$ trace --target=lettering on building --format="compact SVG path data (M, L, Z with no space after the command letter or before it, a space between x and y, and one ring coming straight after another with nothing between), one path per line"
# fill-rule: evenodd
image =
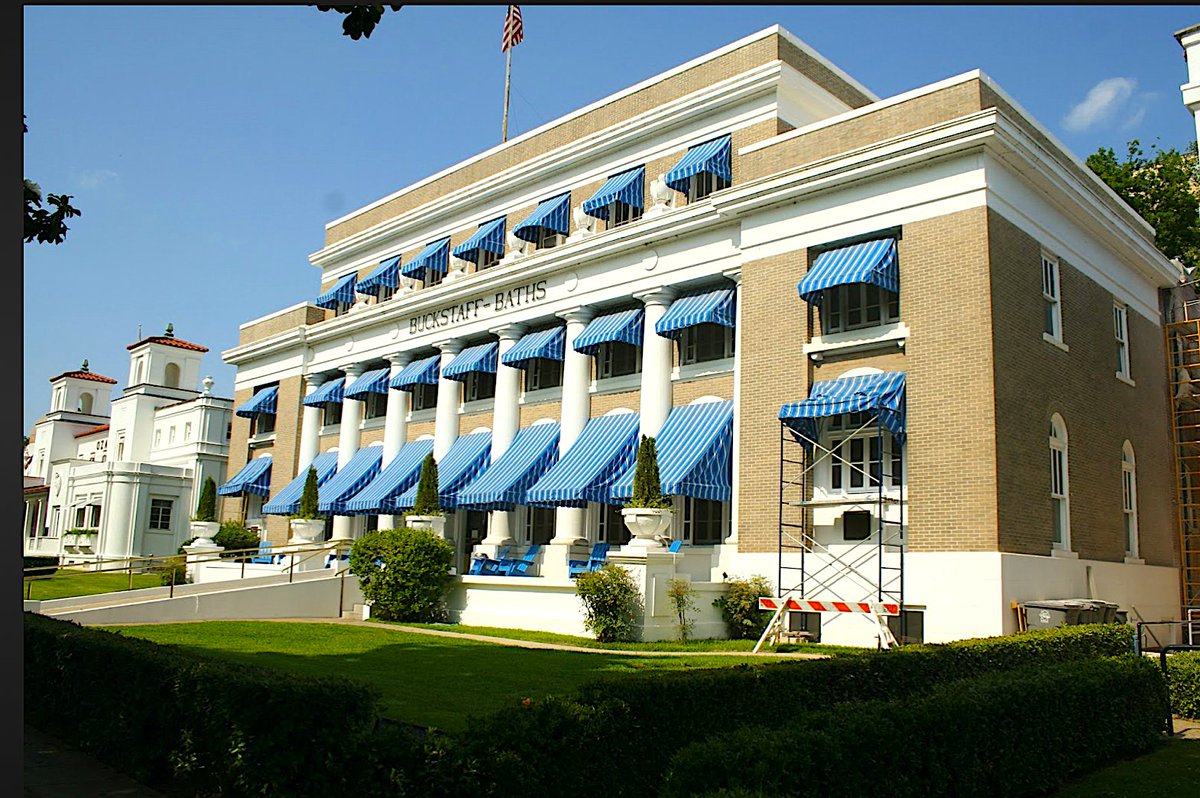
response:
M485 315L493 315L535 303L544 299L547 294L547 282L545 280L520 286L506 291L499 291L489 296L469 300L413 317L409 323L409 334L414 335L437 329L447 328L460 323L480 318L481 312Z

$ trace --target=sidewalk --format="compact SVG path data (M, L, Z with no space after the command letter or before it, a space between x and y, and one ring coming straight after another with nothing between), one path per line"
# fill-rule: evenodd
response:
M109 796L125 798L166 798L163 794L140 783L86 754L73 749L53 736L25 724L23 728L23 797L28 798L105 798Z

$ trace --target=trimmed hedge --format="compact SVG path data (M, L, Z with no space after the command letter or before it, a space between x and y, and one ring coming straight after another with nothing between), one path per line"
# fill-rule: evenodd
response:
M1126 625L1085 625L937 645L915 645L889 651L818 660L726 668L622 675L619 680L605 679L585 686L572 695L522 703L474 723L463 740L463 754L469 761L491 763L510 776L495 786L495 795L569 793L578 796L655 795L670 756L687 744L745 724L773 729L785 727L800 713L848 702L917 696L948 682L1026 666L1118 655L1133 651L1133 628ZM604 751L604 767L595 767L596 751Z
M1167 656L1167 670L1169 683L1171 711L1175 714L1185 718L1200 719L1200 652L1176 652Z
M1146 752L1161 741L1165 695L1161 674L1152 662L1134 655L1081 662L1027 667L947 684L924 696L905 700L865 702L834 712L807 712L781 730L761 727L744 728L686 747L673 758L661 793L672 798L697 795L852 796L885 794L899 798L938 795L1028 796L1045 794L1077 775L1122 758Z

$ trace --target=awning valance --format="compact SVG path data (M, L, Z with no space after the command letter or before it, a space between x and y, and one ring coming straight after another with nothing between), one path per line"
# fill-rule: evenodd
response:
M297 512L307 475L310 466L306 463L298 472L296 477L277 493L275 497L263 505L262 510L263 514L282 515L290 515ZM338 456L336 450L318 455L311 464L317 471L318 488L336 472Z
M341 376L336 376L324 382L303 398L302 405L319 407L327 403L341 403L344 397L345 385L345 378Z
M808 398L800 402L783 405L779 415L783 423L801 436L811 441L817 440L819 435L819 420L838 414L862 412L877 414L882 425L901 441L905 435L905 372L889 372L821 381L813 384Z
M367 394L374 393L386 395L389 389L389 368L384 368L373 370L366 372L356 379L349 387L345 389L344 397L354 399L364 399Z
M655 324L655 332L663 337L678 338L684 329L704 323L711 323L733 328L735 324L735 308L734 303L735 293L734 289L721 289L682 297L674 301L663 316Z
M490 451L491 432L481 431L458 437L438 464L438 492L439 504L444 511L457 508L457 493L476 478L487 465ZM415 503L418 484L414 484L390 503L394 511L412 508Z
M272 460L270 456L263 456L249 461L230 479L217 488L217 494L223 496L236 496L251 494L266 497L269 493Z
M695 403L673 408L655 439L662 493L715 501L727 501L731 498L732 478L732 441L733 403L728 401ZM632 495L635 466L630 466L613 484L611 495L615 502L628 501Z
M575 350L589 355L593 354L602 343L623 342L641 347L643 341L644 309L636 308L594 318L573 341L572 345Z
M566 236L569 231L570 193L568 192L543 201L539 204L532 214L513 228L513 235L528 242L535 242L540 239L542 227Z
M317 306L328 309L334 308L338 303L353 304L355 300L355 286L357 277L356 272L343 277L331 288L318 296L315 302Z
M558 459L559 425L555 423L544 423L526 427L520 430L500 459L490 465L457 496L458 507L492 510L511 510L514 506L525 503L525 492Z
M637 444L640 416L636 413L623 413L590 419L566 453L526 492L526 503L535 506L558 506L585 507L588 501L611 503L610 490L612 481L633 462Z
M562 361L564 357L565 341L565 327L560 326L526 334L499 358L506 365L521 368L528 368L532 361L538 358Z
M455 257L472 262L476 262L478 258L478 252L482 249L502 256L504 254L506 217L503 216L480 225L476 232L464 242L453 249L452 253Z
M418 481L422 464L426 456L432 452L433 442L431 438L407 442L395 456L379 473L373 480L344 504L343 510L344 514L387 514L391 512L384 508L397 496L402 493Z
M809 303L821 302L821 293L828 288L856 283L868 283L895 293L899 293L899 276L896 239L892 238L867 241L823 252L817 258L798 286L799 296Z
M681 192L687 192L690 177L700 173L709 173L722 178L728 181L732 181L731 160L731 135L727 135L690 148L681 160L665 175L664 182L674 190Z
M357 283L354 291L368 295L377 296L383 286L394 290L398 287L399 279L400 257L396 256L382 263L366 277Z
M257 391L252 398L236 409L235 414L241 417L252 418L260 414L273 415L277 410L277 402L278 386L271 386Z
M319 487L319 510L323 513L342 515L346 514L346 503L378 475L380 468L382 445L361 447L342 468L331 478Z
M440 355L434 355L427 358L411 362L406 366L391 379L389 384L391 388L412 391L417 384L429 384L436 385L438 381Z
M404 276L419 279L426 280L426 270L440 274L443 274L448 271L449 245L450 239L447 237L429 244L416 256L401 268L401 272Z
M471 372L496 373L497 364L498 342L492 342L467 348L458 354L442 371L442 376L459 381L464 381Z
M644 166L639 166L613 176L590 198L581 203L583 211L593 217L606 220L608 216L608 208L614 202L618 201L637 208L644 208L644 184L645 170Z

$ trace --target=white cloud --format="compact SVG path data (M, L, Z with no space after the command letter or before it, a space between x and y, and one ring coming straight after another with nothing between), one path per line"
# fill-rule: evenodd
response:
M84 188L93 189L110 180L117 178L118 174L113 171L105 169L98 169L85 172L80 175L79 180L80 185Z
M1133 78L1116 77L1102 80L1093 87L1082 101L1071 108L1064 119L1063 124L1066 129L1073 132L1080 132L1098 125L1104 125L1112 122L1129 103L1135 92L1138 82Z

